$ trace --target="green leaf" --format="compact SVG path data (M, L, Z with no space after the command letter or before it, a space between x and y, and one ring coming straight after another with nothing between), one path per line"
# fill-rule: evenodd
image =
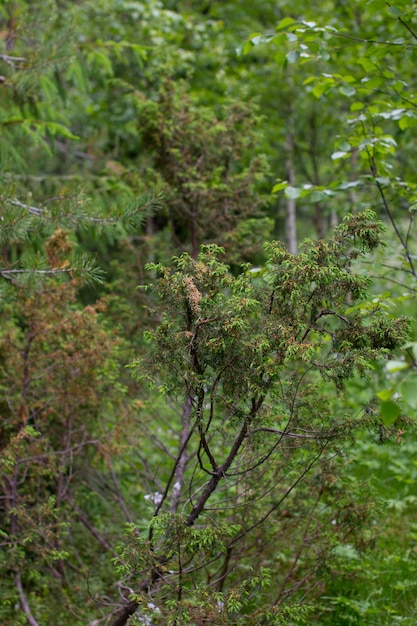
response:
M359 180L356 180L352 181L348 181L341 183L338 187L339 190L344 190L360 186L362 183L363 182Z
M346 141L341 141L338 145L339 150L344 151L350 151L352 147L350 143Z
M258 35L254 36L256 37L252 37L251 41L255 46L258 45L270 42L272 38L272 36L270 35L265 35L262 34Z
M386 390L381 390L381 391L377 393L377 396L380 400L385 402L391 399L393 395L394 391L393 389L388 389Z
M407 404L413 408L417 408L417 384L413 381L408 380L402 382L399 387L399 391L403 399Z
M287 29L287 28L295 23L295 21L293 18L289 17L285 17L278 23L276 28L278 32L279 31Z
M409 121L408 117L404 116L402 117L401 117L398 123L400 129L403 130L407 129L409 126Z
M356 94L356 90L353 86L349 85L343 85L339 88L339 92L344 95L348 97L350 97Z
M291 32L287 32L286 35L287 40L291 42L294 42L298 40L298 36L295 33Z
M274 185L274 186L272 189L272 193L277 193L275 192L281 191L287 187L288 183L287 181L282 181L278 183Z
M312 93L317 99L321 97L326 90L328 86L326 83L320 82L315 85L312 90Z
M385 401L381 402L380 411L381 420L386 427L394 423L400 415L401 411L400 407L395 402L388 400L390 401Z
M403 15L403 11L399 8L398 7L389 5L388 8L388 12L392 14L393 16L397 17Z
M372 61L365 57L361 57L357 59L357 63L362 66L364 70L371 73L375 71L377 67Z
M297 50L293 50L289 52L288 52L286 56L288 63L294 63L298 60L300 56L300 52Z
M311 202L319 202L323 200L326 196L327 195L323 192L325 191L316 191L318 190L314 191L310 194L310 198Z
M285 196L290 199L297 199L301 194L301 189L289 186L285 190Z
M367 88L371 89L375 89L380 88L383 83L383 79L378 76L374 76L370 78L363 79L363 82Z
M345 151L335 151L331 156L331 157L333 160L337 160L343 158L344 158L347 156L349 156L349 153Z
M386 371L392 373L400 371L402 371L409 368L408 362L402 361L391 360L386 363L385 367Z
M246 41L243 47L242 53L244 54L242 55L247 55L253 49L254 45L251 40L247 40L249 41Z
M406 350L411 350L413 354L415 359L417 359L417 342L408 342L402 347Z

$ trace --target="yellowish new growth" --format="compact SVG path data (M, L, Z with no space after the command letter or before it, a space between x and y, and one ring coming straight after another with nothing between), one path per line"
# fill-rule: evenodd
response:
M192 312L197 315L201 313L201 309L199 304L201 300L202 295L197 288L194 283L192 277L185 277L184 280L186 286L188 299Z

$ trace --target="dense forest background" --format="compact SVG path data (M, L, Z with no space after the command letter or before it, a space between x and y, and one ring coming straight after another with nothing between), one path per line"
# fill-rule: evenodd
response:
M417 20L414 3L403 0L329 0L318 4L283 0L93 0L14 0L0 5L0 451L0 622L6 626L224 625L228 624L415 625L417 618L417 470L415 437L417 348L416 327L417 256L414 222L417 200L415 141L417 125Z

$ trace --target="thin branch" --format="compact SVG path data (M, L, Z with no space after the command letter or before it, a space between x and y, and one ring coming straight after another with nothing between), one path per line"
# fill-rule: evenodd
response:
M252 408L250 414L245 422L236 438L224 463L218 468L218 472L208 481L197 503L185 521L185 526L193 526L198 517L204 509L207 501L216 490L219 483L226 476L226 472L232 464L249 432L249 425L260 409L265 398L261 397L257 399L252 399ZM302 472L294 482L285 492L279 500L263 517L250 527L238 535L229 542L228 548L230 548L255 528L264 523L273 512L295 488L304 478L320 458L326 446L325 444L321 449L316 457L306 466ZM163 556L159 558L151 577L143 581L139 586L137 593L147 592L159 581L163 580L162 568L167 561L167 557ZM129 618L135 613L139 606L138 601L132 600L124 607L116 618L111 624L111 626L125 626Z
M248 528L244 530L232 539L229 545L230 547L239 541L253 530L263 524L270 516L274 511L280 507L282 503L292 492L305 477L320 459L325 449L327 444L324 444L320 451L304 469L294 482L290 486L276 503L271 507L267 513Z
M403 288L409 291L413 292L417 292L417 288L415 287L411 287L408 285L394 279L386 275L374 275L373 278L375 279L379 279L386 280Z
M161 509L165 500L166 500L168 493L177 471L178 466L182 458L182 456L195 429L195 423L191 429L190 429L188 434L180 448L172 470L168 480L163 494L160 502L157 506L154 513L154 517L158 516L159 512ZM149 540L152 536L152 527L149 533Z
M12 277L9 277L9 275L33 273L47 275L53 275L59 273L69 273L74 271L74 268L68 267L70 268L58 268L46 269L42 270L42 269L31 268L25 269L0 269L0 275L9 280L12 280Z
M350 325L350 320L346 317L336 312L336 311L326 309L321 311L319 315L316 317L316 321L323 316L332 315L336 317L347 324Z
M21 208L27 209L29 213L39 216L43 216L44 212L40 209L23 203L18 200L15 199L10 201L11 205L17 206Z
M14 199L9 202L13 205L27 210L31 214L41 217L45 218L50 217L45 211L39 208L23 203L18 200ZM112 218L97 218L85 215L81 216L81 219L97 224L115 224L119 223L123 216ZM153 206L155 202L159 198L152 198L146 202L143 206L137 208L134 212L135 213L141 212ZM70 216L66 216L69 220L73 222L79 221Z
M381 267L384 267L390 270L398 271L402 271L402 272L413 275L413 272L410 270L396 266L393 266L387 263L380 263ZM373 263L369 262L370 265L373 265Z
M106 551L110 551L114 554L113 550L106 540L100 534L94 527L88 519L86 515L77 507L70 497L66 496L66 500L72 509L78 516L82 523L97 541Z
M374 181L379 193L384 208L400 243L403 248L412 273L414 277L417 277L415 266L406 242L403 237L395 221L384 192L383 186L378 179L378 171L375 159L375 154L371 154L369 148L367 148L368 160L372 175L373 175Z
M4 61L9 65L15 68L16 62L24 62L26 58L22 57L18 57L1 54L0 59Z
M274 603L274 607L278 604L281 598L284 594L285 589L288 582L295 569L300 558L303 550L307 542L307 534L313 519L313 516L316 509L320 500L322 494L320 491L313 505L307 520L307 523L304 531L303 536L298 549L296 553L292 564L285 576Z
M28 622L30 626L40 626L32 614L31 610L24 591L20 575L20 573L16 573L14 579L15 585L19 595L19 599L21 607L26 616Z
M185 469L188 461L188 456L185 454L186 446L189 440L190 430L190 418L192 410L192 402L189 396L186 399L181 417L182 421L182 430L179 445L178 460L176 469L174 475L174 480L173 493L171 503L171 511L176 514L180 499L182 485L183 485Z
M413 228L414 218L414 210L411 214L409 221L409 224L405 240L408 247L408 245L409 239L411 234L412 226Z
M417 44L411 43L404 43L392 41L384 41L371 39L367 39L359 37L345 33L339 32L332 32L333 35L361 43L367 44L371 44L387 46L398 46L410 48L416 48Z
M342 321L346 323L348 325L350 325L350 320L346 317L336 312L337 311L329 310L326 309L321 311L319 315L316 317L314 321L317 322L321 317L331 315L338 318ZM301 338L301 343L304 342L311 330L316 330L318 329L311 325L306 329Z
M380 182L375 178L375 182L383 203L383 205L398 238L403 248L409 264L412 273L414 277L417 277L416 271L412 257L408 248L407 241L403 237L401 233L398 228L388 204L383 188Z
M120 507L129 523L132 523L133 520L125 502L120 485L115 472L113 463L111 458L109 462L110 469L110 473L115 487L115 491L118 502Z
M186 523L187 526L192 526L204 509L206 502L217 488L220 481L225 478L228 470L232 464L249 432L249 426L260 409L265 398L262 395L259 399L252 398L252 406L250 414L245 421L240 431L232 445L228 455L226 459L222 465L218 467L216 472L207 483L198 501L187 518Z
M265 427L260 427L250 431L250 435L257 432L267 432L276 434L282 437L297 439L307 439L311 440L326 439L333 438L340 435L337 433L332 435L330 434L320 434L320 433L309 435L304 435L292 432L287 432L277 429Z
M409 32L412 36L413 38L417 40L417 35L409 25L400 17L399 15L398 20Z

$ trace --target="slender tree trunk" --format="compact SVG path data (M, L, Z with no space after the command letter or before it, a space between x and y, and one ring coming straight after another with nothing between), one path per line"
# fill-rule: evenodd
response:
M154 228L153 217L149 215L146 221L146 237L148 241L150 241L154 233ZM149 246L149 255L147 261L147 262L152 263L156 262L155 261L155 253L154 248L153 246Z
M197 260L199 249L197 233L197 221L194 208L191 212L190 223L190 233L192 253L192 258Z
M314 216L314 221L316 233L319 239L323 239L325 235L325 221L323 215L323 208L320 202L315 203Z
M6 37L5 46L6 51L11 51L14 47L15 43L16 23L16 19L14 15L14 11L15 7L13 4L10 9L10 13L9 18L7 24L7 33Z
M330 223L331 229L334 229L338 224L338 217L336 211L333 209L331 213L330 219Z
M183 482L184 473L188 458L185 447L190 435L190 419L192 408L192 402L190 397L187 397L184 406L182 416L182 430L179 445L179 458L174 478L173 492L171 502L171 512L176 513L179 505L181 494L181 490Z
M312 182L319 187L321 183L319 160L320 149L319 142L319 133L320 131L317 119L317 114L315 109L313 109L310 118L310 132L309 151L312 167L313 177ZM316 232L318 239L323 239L326 233L327 223L321 202L317 202L314 206L314 223Z
M297 254L296 214L296 201L292 198L287 198L286 215L286 236L288 249L290 253ZM287 178L291 187L295 186L294 150L293 135L289 132L286 137L287 151L287 158L286 162Z
M350 205L349 212L355 214L358 210L358 200L356 192L354 187L349 188L349 201ZM353 150L351 155L350 162L351 167L350 168L350 181L354 181L357 177L357 151Z

